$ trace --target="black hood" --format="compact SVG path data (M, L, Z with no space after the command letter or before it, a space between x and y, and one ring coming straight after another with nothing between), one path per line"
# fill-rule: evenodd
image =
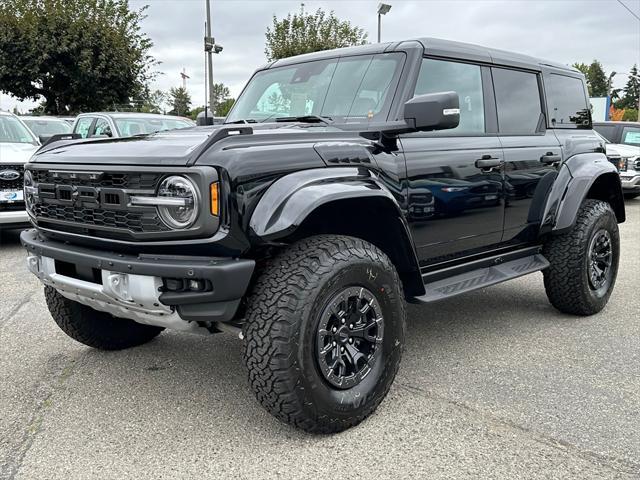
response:
M286 148L292 144L306 144L310 146L317 142L334 141L344 141L350 139L364 140L355 132L342 130L331 126L322 125L269 123L270 124L228 125L197 127L126 138L87 139L58 142L42 147L30 161L37 163L43 163L112 165L169 166L187 166L202 163L201 158L206 156L211 164L212 154L225 150L238 148L243 149L258 146L269 146L270 151L279 147Z

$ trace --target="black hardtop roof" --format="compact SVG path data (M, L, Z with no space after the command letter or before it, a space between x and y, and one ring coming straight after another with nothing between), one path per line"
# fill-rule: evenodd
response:
M426 54L435 56L456 58L528 69L539 70L544 66L562 70L575 74L582 75L577 69L558 63L512 52L449 40L426 37L422 38L410 39L400 42L378 43L316 52L287 58L275 61L266 67L269 68L311 61L340 57L368 54L375 54L402 50L408 48L424 48Z

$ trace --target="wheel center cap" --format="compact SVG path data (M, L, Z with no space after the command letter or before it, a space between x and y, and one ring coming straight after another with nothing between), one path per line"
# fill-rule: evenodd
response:
M336 335L338 340L340 344L345 344L348 342L349 338L349 331L348 327L344 326L342 326L338 331Z

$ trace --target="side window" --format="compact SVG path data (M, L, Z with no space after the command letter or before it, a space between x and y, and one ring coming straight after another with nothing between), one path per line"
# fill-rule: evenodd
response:
M496 99L499 132L505 134L520 134L524 135L536 133L537 128L540 121L542 112L537 74L499 68L493 68L492 72Z
M640 145L640 128L636 127L625 126L622 131L622 136L621 143L628 145L636 146Z
M112 131L108 121L103 118L99 118L96 123L94 130L93 136L105 136L112 137Z
M92 123L94 119L90 117L81 117L77 122L74 128L74 133L80 134L83 138L87 138L89 134L89 130Z
M484 102L482 86L481 69L478 65L431 59L423 59L414 94L418 95L450 91L454 91L458 94L460 103L460 122L457 128L444 131L468 134L485 133Z
M547 98L551 125L557 128L570 127L577 125L582 126L586 126L590 125L590 112L585 93L583 82L578 78L555 74L552 74L545 78L547 89Z
M606 138L609 142L615 143L615 133L616 125L606 125L598 124L593 127L599 134Z

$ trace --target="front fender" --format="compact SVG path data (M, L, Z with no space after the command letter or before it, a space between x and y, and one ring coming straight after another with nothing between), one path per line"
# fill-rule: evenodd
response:
M271 185L258 204L253 213L250 222L251 232L262 239L271 239L285 236L297 228L310 213L320 206L338 200L353 198L380 197L388 199L401 212L394 197L370 170L362 167L337 167L335 168L323 168L300 171L284 176Z
M563 164L547 201L542 223L541 233L561 233L573 227L580 206L597 181L605 182L608 193L608 199L612 206L620 223L625 220L623 196L618 173L614 165L609 162L604 154L595 152L574 155Z

